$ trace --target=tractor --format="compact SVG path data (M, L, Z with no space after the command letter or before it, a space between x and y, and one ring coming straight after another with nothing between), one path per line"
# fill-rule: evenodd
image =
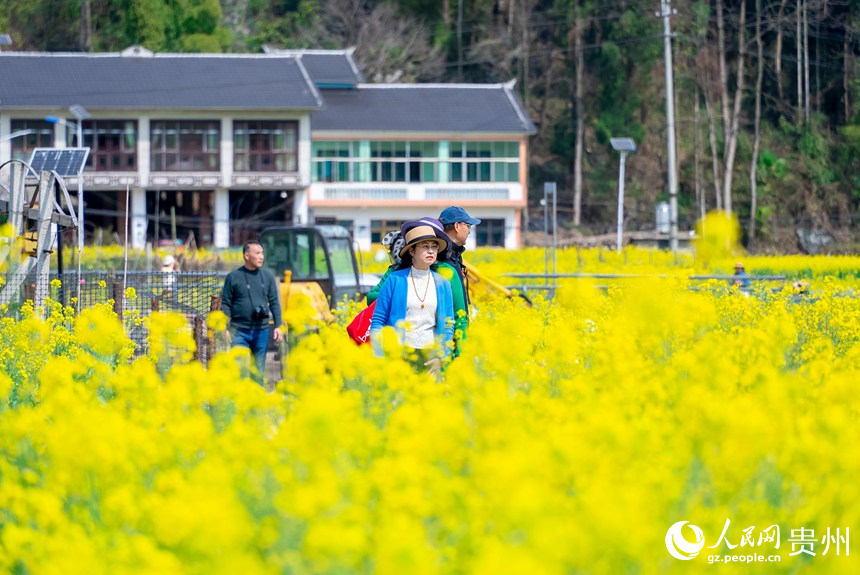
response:
M315 225L311 226L286 226L270 227L263 230L259 238L265 253L265 265L280 281L280 299L284 310L289 309L291 296L301 293L307 296L319 319L333 321L332 311L342 299L356 299L362 297L367 290L367 286L362 286L350 233L346 228L336 225Z

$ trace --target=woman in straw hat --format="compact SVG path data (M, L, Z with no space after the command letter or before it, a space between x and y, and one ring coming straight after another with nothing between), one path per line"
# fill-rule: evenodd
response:
M404 230L404 245L400 252L403 269L392 271L380 289L371 324L371 341L375 355L382 355L381 329L386 326L396 327L402 344L417 351L421 363L434 375L439 373L445 360L449 354L449 343L452 339L454 318L452 289L449 282L430 268L436 263L439 253L447 249L448 241L435 233L434 227L427 225L417 225Z
M404 222L400 230L389 232L381 241L384 249L389 252L388 256L391 264L379 281L366 295L366 303L369 305L375 301L382 286L392 271L399 269L408 268L411 262L403 264L400 253L405 244L404 236L410 229L422 225L428 225L432 227L436 235L447 242L448 238L441 223L433 217L423 217L418 220ZM443 261L448 249L438 253L437 263ZM455 313L456 311L456 293L455 295Z

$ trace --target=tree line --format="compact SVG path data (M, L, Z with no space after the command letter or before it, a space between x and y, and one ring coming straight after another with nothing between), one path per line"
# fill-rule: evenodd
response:
M160 52L258 52L266 48L355 48L356 59L370 82L502 82L515 78L521 98L539 129L531 145L530 192L536 200L545 181L557 181L561 219L567 226L599 233L614 227L618 159L609 145L609 137L632 137L640 148L627 162L627 228L653 226L655 203L668 199L663 28L660 0L220 0L6 0L7 10L0 17L0 29L11 33L17 50L74 51L116 51L135 44ZM860 2L849 0L675 0L671 19L676 120L679 218L683 229L709 210L724 210L739 216L748 245L765 247L791 241L792 227L825 231L850 246L860 198L860 80L857 73Z

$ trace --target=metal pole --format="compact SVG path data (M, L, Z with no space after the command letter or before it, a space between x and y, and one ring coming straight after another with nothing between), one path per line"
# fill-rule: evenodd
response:
M123 291L121 295L123 307L122 309L125 309L125 304L124 300L127 287L128 257L128 244L129 222L130 196L130 189L127 183L124 225L124 261L123 284ZM122 317L118 318L122 321Z
M624 194L625 166L626 157L628 152L624 151L620 151L619 168L618 193L617 222L617 252L620 253L622 249L623 220L624 208L623 210Z
M84 244L84 209L83 186L83 170L77 175L78 191L78 251L77 274L77 287L76 291L77 299L77 311L80 315L81 307L81 261ZM83 132L82 125L83 119L77 118L77 138L78 148L83 147Z
M661 11L660 15L663 19L664 25L664 54L665 76L667 131L668 180L670 201L670 247L673 253L677 252L678 246L678 217L677 194L676 154L675 131L673 63L671 41L672 37L670 22L670 17L676 12L669 7L671 0L661 0Z
M549 272L549 233L548 226L549 228L548 215L548 191L551 184L547 181L544 185L544 195L543 199L544 215L545 246L545 277ZM545 285L548 285L548 278L544 277Z
M80 314L81 308L81 281L82 277L81 268L81 261L84 245L84 208L83 185L83 172L81 171L78 175L78 241L77 276L77 288L76 292L77 300L77 313Z
M552 192L553 214L553 239L552 254L553 260L552 271L555 275L557 266L557 221L557 188L555 184L553 184ZM553 283L555 286L556 280L554 279Z
M62 235L62 228L59 223L55 224L56 228L57 255L58 269L58 278L61 283L59 294L59 303L65 308L65 290L66 288L64 274ZM59 190L55 182L54 187L54 199L59 206L61 198Z

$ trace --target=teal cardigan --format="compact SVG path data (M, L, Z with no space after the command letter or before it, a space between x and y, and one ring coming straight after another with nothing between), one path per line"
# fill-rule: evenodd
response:
M410 268L391 272L379 291L371 323L371 341L375 355L382 355L381 340L381 331L384 326L393 326L398 330L402 329L399 325L405 318L406 313ZM450 282L436 272L432 272L435 285L437 299L436 316L436 335L444 355L447 356L450 352L448 345L453 338L454 325L453 297Z

